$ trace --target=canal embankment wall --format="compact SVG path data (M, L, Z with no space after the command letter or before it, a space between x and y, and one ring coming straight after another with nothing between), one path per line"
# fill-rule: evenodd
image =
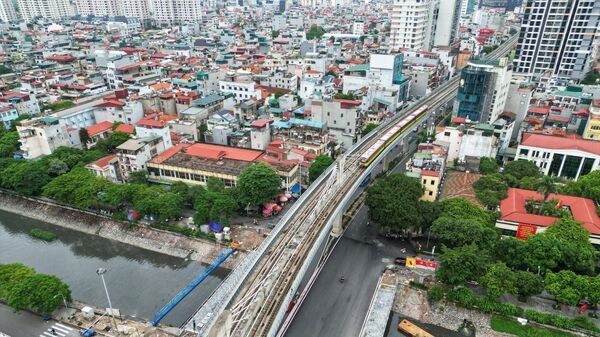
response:
M10 191L0 190L0 210L16 214L55 225L121 242L152 251L178 257L185 258L205 263L212 263L226 247L210 241L186 237L180 234L157 229L144 225L129 226L125 223L114 220L107 216L90 211L77 209L66 205L60 204L44 198L35 198L22 196ZM229 259L220 266L232 270L239 258ZM237 254L244 254L242 251Z

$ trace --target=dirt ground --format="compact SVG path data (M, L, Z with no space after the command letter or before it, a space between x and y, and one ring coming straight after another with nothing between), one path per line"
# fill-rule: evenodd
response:
M247 225L232 225L232 240L238 242L244 250L253 250L257 248L268 235L270 233L270 229L265 228L261 226Z
M454 197L464 197L476 204L482 206L475 197L475 192L472 186L473 183L479 179L481 175L476 173L469 173L449 170L446 174L444 185L441 192L440 200L443 200Z

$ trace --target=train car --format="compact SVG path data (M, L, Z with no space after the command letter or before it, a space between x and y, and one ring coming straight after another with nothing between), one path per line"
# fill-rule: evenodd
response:
M379 155L384 150L406 130L415 125L421 116L427 112L429 106L424 105L399 121L382 136L368 149L363 153L359 159L359 165L362 167L369 167L372 163Z

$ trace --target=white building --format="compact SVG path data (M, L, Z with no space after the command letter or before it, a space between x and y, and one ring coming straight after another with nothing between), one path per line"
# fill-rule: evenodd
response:
M5 106L0 106L0 124L4 126L5 129L9 129L11 126L11 121L15 120L17 119L19 115L17 110L13 107L9 105Z
M23 153L23 158L28 159L35 159L45 155L49 155L57 148L63 146L72 147L73 143L70 138L69 133L66 126L60 123L58 118L54 117L43 117L20 122L22 123L16 127L19 134L20 149Z
M71 16L75 14L75 11L69 0L17 0L17 5L22 18L26 21L30 21L35 17L42 17L54 20L60 20L61 18Z
M580 177L594 170L600 169L600 142L596 141L576 138L555 136L539 134L524 133L517 150L516 160L526 160L534 162L545 175L557 176L564 178L577 180Z
M161 149L166 150L173 146L170 133L170 129L167 122L161 120L157 120L153 119L143 118L137 122L135 129L136 131L136 136L142 139L147 138L153 138L158 137L162 144Z
M153 19L159 24L163 25L184 24L182 23L200 22L202 18L202 5L200 1L194 0L149 0L149 7L150 11L153 15Z
M433 35L435 34L438 11L438 2L435 0L395 0L392 11L391 27L390 36L392 49L397 50L404 48L419 50L431 50L433 43Z
M84 167L99 177L103 177L115 183L120 182L120 175L118 169L118 157L116 154L112 154L105 157L101 158L94 162L88 164Z
M352 30L352 34L355 35L363 35L364 33L364 22L362 21L356 21L353 23Z
M523 5L525 11L523 17L516 55L514 61L516 73L538 78L545 73L550 73L559 77L567 79L581 80L590 69L590 64L595 58L596 43L600 21L600 1L567 1L545 0L526 0Z
M329 98L333 97L336 91L334 88L333 76L314 77L305 75L301 82L299 96L304 100L308 99L314 96L316 97Z
M452 41L457 37L457 33L460 15L461 0L441 0L439 6L439 15L438 15L433 45L437 47L444 46L449 46Z
M360 101L336 99L330 101L319 99L313 99L310 103L311 117L313 121L326 124L330 134L336 137L341 143L344 149L348 149L359 139L363 125L363 117L362 112L357 108L361 105Z
M298 78L297 76L286 71L276 71L261 78L260 85L288 90L291 92L296 92L298 88Z
M84 16L109 16L111 17L121 15L123 14L122 9L122 0L75 0L75 4L78 14Z
M271 125L273 121L268 119L259 119L252 122L251 125L250 137L251 143L251 148L257 150L265 150L271 141Z
M148 3L148 0L126 0L122 2L123 15L126 17L132 17L137 18L142 21L150 19L150 11Z
M478 124L471 128L464 130L461 140L461 144L458 157L459 161L461 162L465 161L466 157L482 158L483 157L495 158L498 151L498 142L496 136L494 135L493 128L488 124Z
M19 18L14 5L13 0L0 0L0 21L5 22L13 22L18 20Z
M230 93L234 95L234 100L238 103L245 101L249 99L261 99L261 93L260 89L256 88L256 83L252 81L245 81L241 80L239 81L219 81L219 86L221 91L226 93Z
M125 181L127 181L130 174L138 171L145 170L147 162L157 155L165 151L164 144L161 137L155 136L142 138L130 139L120 145L116 148L119 164L119 169Z

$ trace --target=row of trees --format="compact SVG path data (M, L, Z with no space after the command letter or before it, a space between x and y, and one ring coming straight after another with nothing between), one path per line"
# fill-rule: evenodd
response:
M431 225L431 236L440 241L442 245L441 263L435 277L450 285L461 285L469 281L479 281L490 297L496 298L505 293L515 294L525 298L542 291L540 275L549 275L553 272L568 271L585 275L591 275L595 273L596 252L589 240L589 233L578 223L570 219L563 219L551 226L544 232L529 236L527 240L520 240L510 237L502 237L494 226L495 213L481 209L461 197L447 200L442 203L443 209L440 215ZM556 300L563 301L558 296Z
M125 211L132 209L143 215L153 217L159 222L179 217L185 205L192 206L197 210L194 218L197 224L203 224L212 220L228 223L231 216L239 209L250 205L254 206L271 200L279 194L281 181L278 175L269 167L262 163L250 166L242 172L238 181L238 188L225 189L225 185L220 179L214 178L209 179L207 188L200 186L189 186L181 182L174 183L170 189L164 186L151 186L145 183L145 172L133 174L128 184L116 184L95 175L83 167L77 167L47 183L42 189L43 196L84 209L104 209L116 212L121 220L125 218Z
M507 188L512 187L538 191L544 195L544 200L540 200L540 205L538 208L540 215L544 207L544 202L548 195L556 191L556 178L542 175L537 166L532 162L523 160L513 161L506 164L502 173L499 173L498 166L494 158L481 158L480 165L481 178L473 184L476 194L477 199L485 206L490 209L496 209L501 201L507 196Z
M0 298L15 310L28 309L40 313L51 313L63 304L63 298L67 301L71 301L71 292L68 286L55 276L37 273L34 269L18 263L13 264L0 264Z

